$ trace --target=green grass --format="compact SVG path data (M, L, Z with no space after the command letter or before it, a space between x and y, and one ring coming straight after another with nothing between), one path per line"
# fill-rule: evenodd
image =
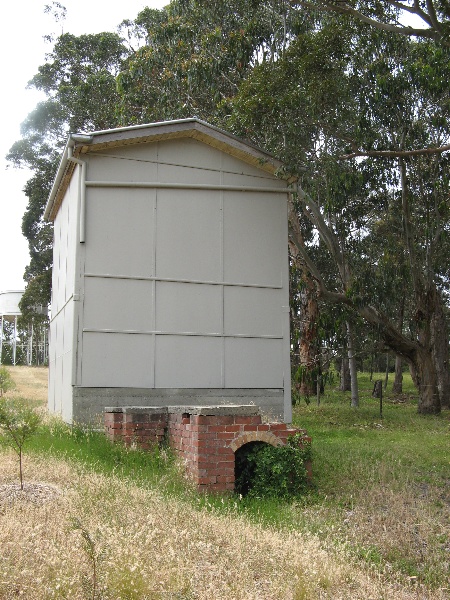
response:
M328 547L333 546L350 554L353 560L362 561L381 571L389 570L393 578L418 577L419 581L433 588L448 587L450 510L449 493L450 476L449 461L450 417L448 411L439 416L418 416L417 411L417 398L409 375L405 375L404 393L400 399L389 393L385 394L382 420L379 411L379 401L371 396L373 385L366 374L359 374L360 408L351 409L349 394L328 388L319 405L312 401L308 406L304 401L294 407L294 425L306 429L313 439L313 484L307 493L290 503L277 500L204 495L199 495L187 485L170 451L144 452L110 444L102 433L69 426L52 419L28 445L28 450L80 463L85 468L108 475L112 473L137 485L157 488L160 493L175 497L199 509L234 515L244 515L250 520L266 527L310 532L319 536Z
M303 501L303 516L299 521L299 525L344 545L355 556L382 570L388 568L406 577L413 576L432 587L446 586L449 566L448 547L450 519L450 415L448 411L439 416L422 416L417 414L417 397L409 375L404 376L404 393L399 400L387 388L383 403L383 419L380 418L379 400L371 397L373 385L366 374L359 374L360 406L357 410L350 407L350 394L331 389L321 399L320 405L301 403L294 408L294 424L306 429L313 439L313 457L314 489ZM383 375L377 374L373 378L383 379Z
M321 406L301 404L294 408L294 424L305 428L314 440L314 463L315 483L321 492L328 495L339 495L345 490L359 489L365 484L377 482L381 484L400 482L426 482L446 486L449 481L449 445L450 421L448 411L440 416L422 416L417 414L417 402L409 375L405 376L407 393L400 403L391 393L386 395L383 402L383 419L380 418L379 400L371 397L372 384L365 374L359 376L360 392L360 408L351 409L349 393L330 390L321 400Z
M28 450L40 454L47 454L77 463L90 470L106 475L112 474L142 486L151 487L161 487L165 493L178 494L182 493L184 488L180 472L173 455L169 450L156 449L148 452L137 449L130 449L119 443L112 444L102 432L78 426L71 426L62 422L57 418L50 418L49 422L41 428L39 432L28 444Z

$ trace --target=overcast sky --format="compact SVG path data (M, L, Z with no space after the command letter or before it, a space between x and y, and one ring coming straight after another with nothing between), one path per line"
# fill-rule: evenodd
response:
M27 243L21 232L21 221L27 202L22 190L29 175L22 170L7 168L5 156L14 142L20 138L20 124L43 97L34 91L26 89L27 83L37 71L38 66L45 62L45 54L51 51L52 46L44 41L43 36L50 34L59 35L63 30L76 35L106 31L115 31L122 19L134 19L145 6L160 8L167 4L169 0L129 0L125 2L97 0L60 0L60 4L67 8L67 16L63 23L57 24L52 16L44 13L45 4L52 5L52 0L21 0L17 1L2 1L0 8L2 31L0 46L2 86L1 107L2 111L0 143L0 291L24 289L23 273L28 260Z

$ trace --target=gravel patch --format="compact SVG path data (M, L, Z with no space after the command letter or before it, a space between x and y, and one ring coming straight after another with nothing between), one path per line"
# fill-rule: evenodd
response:
M31 503L35 505L40 505L53 500L61 495L61 490L55 486L49 484L39 483L24 483L23 491L18 483L16 484L6 484L0 485L0 506L11 505L17 502Z

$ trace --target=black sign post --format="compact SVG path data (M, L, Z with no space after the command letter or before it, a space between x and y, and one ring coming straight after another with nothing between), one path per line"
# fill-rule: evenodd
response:
M379 398L380 402L380 418L383 419L382 409L383 407L382 403L383 391L383 384L382 380L377 380L374 382L374 386L372 394L373 397Z

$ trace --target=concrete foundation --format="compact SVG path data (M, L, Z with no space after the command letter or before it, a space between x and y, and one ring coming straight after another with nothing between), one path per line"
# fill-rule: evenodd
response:
M199 407L239 405L253 405L254 409L260 409L261 414L273 421L284 421L284 402L283 389L182 389L106 388L73 387L73 422L98 426L102 421L105 407L169 407L195 406Z

